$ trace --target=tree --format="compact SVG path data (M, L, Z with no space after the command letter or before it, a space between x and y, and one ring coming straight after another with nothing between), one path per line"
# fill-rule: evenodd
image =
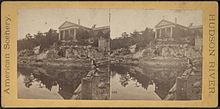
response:
M39 46L39 45L41 46L41 50L46 49L44 48L49 48L54 43L58 42L58 38L59 34L55 31L57 30L53 30L51 29L47 32L43 33L39 31L38 33L33 35L33 36L28 33L29 34L27 34L25 39L18 40L18 51L25 49L30 49L30 50L34 48L35 46Z
M85 30L79 29L77 35L76 33L76 38L81 44L85 44L86 43L90 36L89 32Z
M153 29L146 27L146 28L143 33L142 36L144 37L144 41L148 44L155 39L155 31L154 33Z
M116 39L111 40L111 48L112 50L122 48L127 48L132 45L137 44L137 49L141 48L146 47L146 45L153 41L155 39L154 34L155 36L155 31L154 33L153 29L147 27L145 30L140 32L135 30L134 32L130 33L130 37L127 36L129 35L125 32L122 33L121 37L120 37Z
M123 32L121 36L123 37L121 38L127 38L128 36L129 35L125 32Z
M25 35L27 36L25 36L27 40L29 40L33 38L33 36L29 33L27 34Z

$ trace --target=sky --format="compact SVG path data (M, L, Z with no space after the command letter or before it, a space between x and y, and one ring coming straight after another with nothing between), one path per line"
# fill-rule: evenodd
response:
M26 33L35 34L39 31L42 32L47 32L50 28L58 30L58 27L62 25L65 21L69 21L77 24L78 23L78 19L80 19L80 24L87 27L92 27L95 23L96 25L96 27L109 25L109 9L84 9L64 8L58 8L50 9L41 8L37 8L33 9L22 9L18 11L18 39L26 38L25 37Z
M140 9L111 9L111 21L110 25L111 29L111 37L114 38L118 37L119 36L124 32L130 33L134 31L134 30L139 31L145 30L146 26L147 27L154 29L155 25L156 25L163 19L173 22L175 22L175 16L177 19L177 23L182 25L187 26L191 23L193 23L193 25L202 25L202 11L196 10L158 10Z
M152 28L163 19L168 20L172 22L177 18L177 23L182 25L187 26L191 23L194 25L202 25L202 11L198 10L161 10L139 9L109 9L94 9L85 9L63 8L55 8L51 9L41 8L36 8L34 9L22 9L18 11L18 39L25 38L26 33L35 34L39 31L42 32L47 32L50 28L58 30L58 27L62 25L65 21L69 21L75 23L77 23L80 18L80 24L87 27L92 27L92 25L96 24L96 27L102 26L106 26L110 25L111 33L111 38L115 38L120 37L123 32L131 33L135 30L138 31L142 31L147 27ZM109 11L110 13L110 24L109 21Z

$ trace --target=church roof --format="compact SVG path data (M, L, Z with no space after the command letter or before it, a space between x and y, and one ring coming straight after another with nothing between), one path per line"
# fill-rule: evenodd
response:
M77 24L67 21L66 21L58 28L61 29L71 27L77 27L79 28L90 29L88 30L92 29L78 24Z
M181 27L185 29L190 29L187 27L176 23L166 20L162 19L164 20L162 20L154 27L157 28L169 25L173 25Z
M110 26L105 26L93 28L90 28L77 24L67 21L66 21L58 28L61 29L62 29L70 27L74 27L83 28L89 30L99 31L103 31L105 33L104 31L109 30L110 32Z

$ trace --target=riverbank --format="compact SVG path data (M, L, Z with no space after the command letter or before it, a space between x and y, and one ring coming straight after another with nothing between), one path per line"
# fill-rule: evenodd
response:
M44 59L40 60L35 58L27 57L19 57L17 63L18 61L18 65L23 66L40 66L38 67L45 66L51 66L61 68L76 67L90 67L90 60L88 59L83 59L71 58L67 59L69 58L65 58L49 59Z
M187 64L187 59L185 58L167 57L165 57L159 56L161 57L157 56L159 57L150 57L152 58L147 57L143 57L140 59L140 63L146 66L158 67L162 67L177 66L186 66Z

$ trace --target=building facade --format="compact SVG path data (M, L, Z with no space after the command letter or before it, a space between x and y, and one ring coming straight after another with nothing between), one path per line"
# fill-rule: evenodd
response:
M155 27L155 39L156 39L158 43L160 43L164 46L168 45L169 46L176 46L176 45L189 43L189 39L187 38L191 37L189 35L189 28L182 25L180 25L175 22L175 23L165 20L161 20Z
M94 45L101 51L106 51L104 52L110 51L110 27L108 26L99 27L95 27L97 25L93 25L93 27L91 28L90 28L80 25L80 23L76 24L71 22L65 21L59 28L59 40L64 42L69 41L78 42L83 41L89 43L87 44L98 43ZM79 38L80 37L82 38ZM79 40L80 39L82 40Z
M201 50L202 48L202 26L193 26L192 22L188 27L178 24L177 23L176 19L175 22L171 22L166 20L161 20L155 27L155 39L157 52L162 56L167 56L171 55L184 54L185 51L184 48L187 49L188 46ZM182 53L176 53L178 52L184 52Z
M67 41L70 40L77 41L77 38L76 37L80 30L81 31L89 32L91 29L80 25L81 24L77 24L67 21L65 21L59 28L59 34L60 32L59 36L59 40L63 40Z
M189 24L191 25L187 27L179 24L178 25L175 19L175 22L176 23L165 20L161 20L155 27L155 39L156 39L158 43L165 44L164 46L167 45L171 46L173 45L188 44L199 46L200 46L202 37L202 26L192 26L192 24Z

